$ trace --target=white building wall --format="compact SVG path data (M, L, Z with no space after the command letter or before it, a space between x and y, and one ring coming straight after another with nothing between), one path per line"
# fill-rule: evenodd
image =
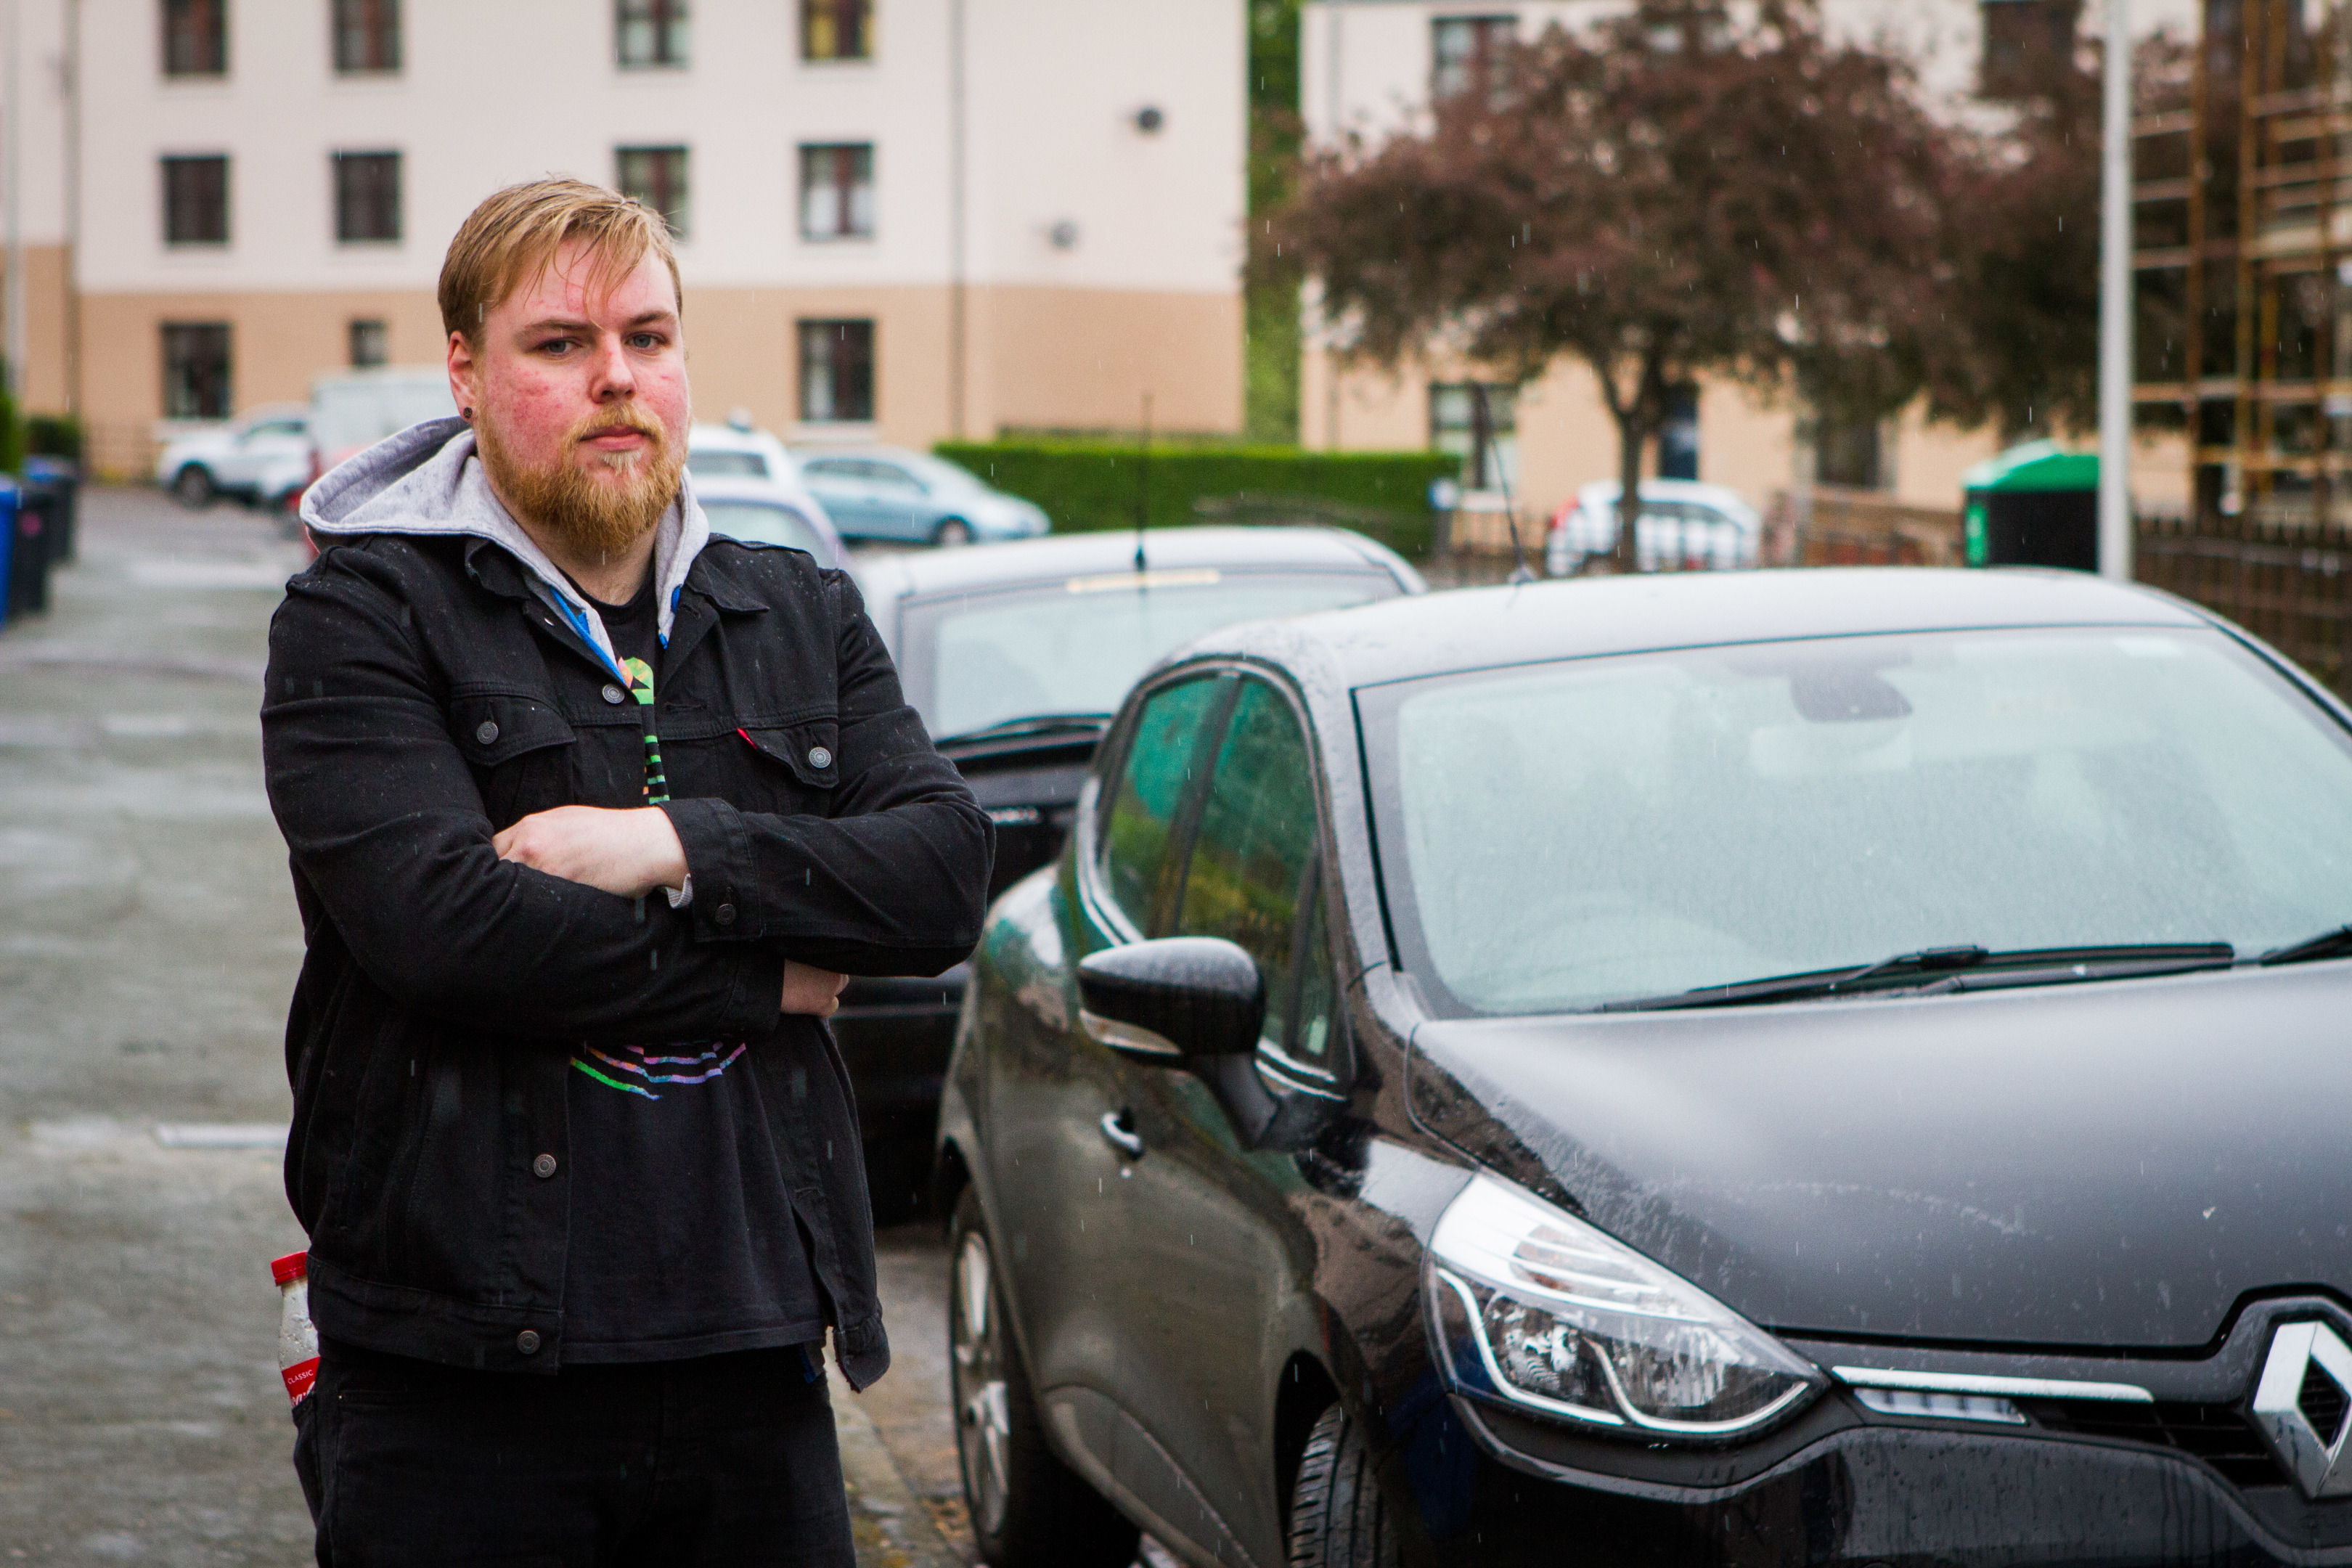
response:
M804 62L792 0L695 0L688 64L625 70L614 60L614 0L403 0L402 69L383 77L338 75L331 67L329 0L230 0L229 72L221 79L164 78L157 0L78 0L83 17L83 223L79 270L89 408L126 452L161 410L155 329L166 320L225 320L233 325L236 402L299 396L310 375L341 363L341 326L354 316L388 319L396 361L438 356L430 298L449 236L481 197L501 185L557 172L611 184L621 145L688 149L688 231L678 246L698 394L719 410L740 405L781 430L797 419L793 320L871 317L877 321L877 434L906 442L1014 427L1132 426L1148 393L1168 428L1238 427L1246 128L1244 0L875 0L872 59ZM842 142L873 146L876 221L871 237L809 241L800 235L799 148ZM231 239L225 247L166 247L159 159L169 153L226 153L231 161ZM332 153L383 151L403 155L403 239L347 246L334 239ZM951 41L964 39L960 115ZM1145 107L1160 111L1157 132L1137 124ZM960 248L955 180L963 180Z
M478 200L499 185L555 172L611 183L617 145L688 146L692 224L680 260L706 286L934 284L950 276L949 0L881 0L874 60L803 62L795 7L768 0L699 0L688 67L626 70L614 65L610 5L586 0L406 0L403 70L391 78L338 77L331 68L325 2L231 0L230 74L221 81L163 79L154 0L82 0L89 36L111 40L87 72L86 163L91 194L81 282L100 290L431 287L448 237ZM959 0L966 8L971 282L1098 288L1228 289L1237 275L1245 138L1241 0ZM872 239L808 242L798 237L798 147L838 141L873 143L878 208ZM331 153L396 149L404 154L405 237L397 247L340 247L333 239ZM232 157L232 242L213 255L163 245L158 156L215 151ZM1132 115L1147 103L1163 110L1164 130L1139 133ZM1062 220L1076 225L1078 244L1056 249L1046 236Z

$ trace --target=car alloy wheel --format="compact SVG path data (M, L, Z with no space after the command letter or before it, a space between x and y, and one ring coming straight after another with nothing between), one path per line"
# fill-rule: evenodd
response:
M211 504L215 495L215 488L208 470L197 464L189 464L182 468L175 477L172 488L173 494L182 505L192 510L203 510Z
M975 1188L966 1187L956 1202L950 1228L949 1318L950 1393L958 1425L960 1466L979 1555L992 1568L1127 1568L1135 1559L1139 1531L1052 1451L1005 1308L1004 1291Z
M995 1310L992 1264L986 1236L975 1230L964 1236L953 1263L951 1325L952 1374L961 1468L977 1531L992 1536L1001 1533L1008 1506L1011 1430L1003 1363L1002 1316Z
M972 544L974 534L969 523L961 519L950 518L937 525L932 535L933 545L942 548L954 548Z

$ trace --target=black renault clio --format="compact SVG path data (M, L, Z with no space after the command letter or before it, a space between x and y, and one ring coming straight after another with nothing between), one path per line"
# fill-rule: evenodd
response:
M1811 573L1601 580L1443 595L1213 634L1129 697L1083 792L1070 844L995 906L963 1013L940 1125L941 1181L955 1193L950 1333L966 1488L982 1552L993 1563L1124 1564L1141 1528L1196 1563L2352 1563L2352 716L2271 652L2179 601L2066 574Z

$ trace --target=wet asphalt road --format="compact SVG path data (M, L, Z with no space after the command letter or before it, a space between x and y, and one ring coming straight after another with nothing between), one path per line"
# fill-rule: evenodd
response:
M0 1563L290 1566L310 1560L310 1522L287 1458L291 1435L275 1362L276 1296L266 1264L303 1243L281 1195L276 1150L166 1148L158 1125L283 1127L289 1114L280 1031L301 948L282 848L261 790L257 711L268 617L300 554L271 520L230 505L191 515L148 491L86 494L79 562L58 574L50 613L0 630ZM946 1398L943 1253L929 1227L885 1236L881 1280L898 1364L868 1394L836 1394L863 1563L921 1568L969 1560Z

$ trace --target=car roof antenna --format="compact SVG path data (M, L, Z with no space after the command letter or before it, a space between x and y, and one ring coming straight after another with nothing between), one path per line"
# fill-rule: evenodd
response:
M1139 578L1148 571L1145 540L1150 498L1150 477L1149 465L1152 416L1152 395L1147 390L1142 395L1141 432L1138 460L1138 489L1136 510L1136 541L1134 569Z
M1473 381L1470 386L1474 405L1474 422L1476 434L1484 445L1486 456L1491 459L1496 479L1502 492L1515 565L1506 583L1516 587L1538 581L1527 560L1517 528L1509 476L1503 461L1488 400L1488 388L1484 382Z

